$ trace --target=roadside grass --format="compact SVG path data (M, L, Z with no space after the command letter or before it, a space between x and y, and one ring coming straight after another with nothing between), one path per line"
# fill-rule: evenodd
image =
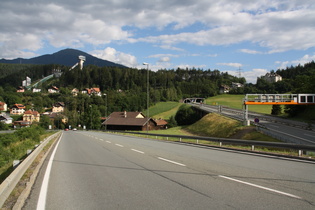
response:
M40 135L38 139L34 138L31 138L23 136L19 140L16 134L1 134L1 140L7 142L8 145L6 146L2 144L0 146L1 146L0 151L1 151L0 158L0 183L2 183L5 178L14 170L13 165L12 167L13 160L22 160L26 157L26 153L28 149L34 149L35 145L37 144L45 138L50 135L52 135L51 131L50 133L45 133L41 135ZM26 136L28 133L33 131L28 131L24 128L23 128Z

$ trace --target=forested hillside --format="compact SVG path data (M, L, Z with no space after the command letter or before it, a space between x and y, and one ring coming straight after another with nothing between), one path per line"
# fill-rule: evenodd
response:
M51 109L52 105L57 102L64 102L66 106L66 114L71 124L84 123L86 124L93 123L90 119L92 115L96 119L114 111L142 111L146 109L147 84L146 81L148 71L144 69L123 68L119 67L100 67L93 65L85 66L82 71L77 68L70 71L68 66L50 65L0 64L0 101L5 101L9 107L16 103L21 103L25 105L27 109L32 109L42 112ZM161 101L178 101L187 97L211 97L219 94L219 89L221 85L229 85L233 82L237 82L245 84L245 78L239 78L217 70L187 69L179 69L149 71L149 78L150 86L149 90L150 102L150 106ZM275 71L284 78L281 82L273 83L269 83L261 78L257 78L257 85L247 84L243 87L230 91L233 93L243 94L252 93L315 93L315 64L312 62L301 66L293 67ZM21 85L26 76L31 77L33 82L45 76L52 74L53 69L60 69L63 73L61 77L51 79L38 86L42 91L39 93L34 93L30 91L23 93L16 93L16 88ZM304 112L313 119L314 110L313 106L287 106L286 111L292 116ZM99 87L103 95L100 97L81 94L74 96L70 93L73 88L81 89ZM52 94L48 94L47 89L52 86L56 86L60 89L60 93Z

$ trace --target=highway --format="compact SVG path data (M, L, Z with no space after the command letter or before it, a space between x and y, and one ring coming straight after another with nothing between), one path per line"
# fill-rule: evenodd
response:
M206 148L134 137L123 136L99 132L77 131L64 131L60 140L45 161L23 209L164 209L315 209L315 162L297 161L272 157L264 157L256 155L237 152L226 151L222 149Z

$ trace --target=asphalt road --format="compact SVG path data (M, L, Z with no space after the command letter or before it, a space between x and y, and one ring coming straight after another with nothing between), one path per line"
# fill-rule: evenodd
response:
M67 131L63 133L62 138L51 156L52 160L46 160L23 209L71 209L211 209L315 209L315 164L310 162L302 162L271 157L263 157L250 154L198 147L146 139L108 134L100 132ZM50 164L52 170L47 172Z

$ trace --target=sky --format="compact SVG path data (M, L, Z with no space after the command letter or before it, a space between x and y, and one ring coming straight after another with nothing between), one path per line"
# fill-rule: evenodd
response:
M73 0L1 0L0 15L0 58L10 59L19 58L31 58L46 54L51 54L67 48L71 48L80 50L100 58L134 68L148 68L153 71L161 69L193 68L207 70L218 70L236 76L244 77L248 83L256 83L257 78L271 71L310 62L315 59L315 0L179 0L157 0L153 1L133 0L87 0L83 1ZM143 66L144 61L149 66Z

